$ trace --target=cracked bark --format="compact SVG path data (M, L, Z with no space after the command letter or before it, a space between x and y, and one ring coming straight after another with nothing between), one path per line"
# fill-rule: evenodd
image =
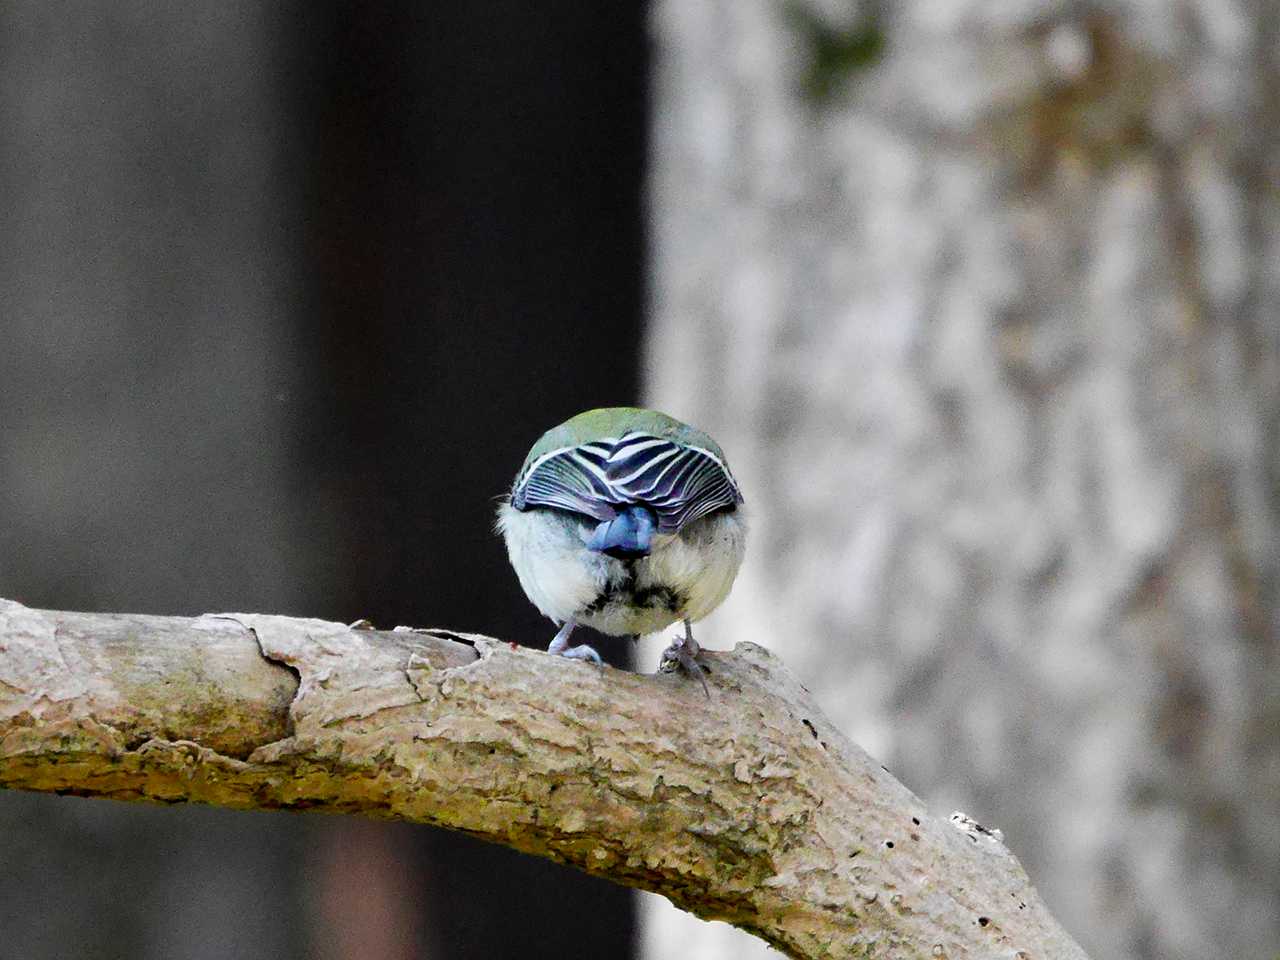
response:
M941 819L829 723L808 694L764 648L741 643L730 653L709 652L713 698L682 676L640 675L566 661L485 637L457 633L359 630L324 621L261 615L223 615L192 618L48 612L0 600L0 787L128 800L207 803L236 808L324 810L414 821L458 830L666 896L683 910L743 927L794 957L966 957L1081 958L1085 955L1052 918L1000 837L964 818Z

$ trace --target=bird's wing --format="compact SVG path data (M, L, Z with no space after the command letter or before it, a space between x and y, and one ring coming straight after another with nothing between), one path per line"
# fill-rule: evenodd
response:
M657 515L659 533L674 533L692 521L720 509L731 508L742 502L740 491L725 462L710 451L651 434L633 431L618 438L606 438L553 450L534 460L517 479L511 503L519 511L541 506L564 509L604 521L614 518L619 508L631 505L645 505Z

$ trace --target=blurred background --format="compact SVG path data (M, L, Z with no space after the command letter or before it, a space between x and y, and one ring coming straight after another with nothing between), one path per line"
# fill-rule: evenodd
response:
M247 610L480 631L544 647L552 629L524 599L491 527L493 505L539 432L586 407L642 401L694 422L722 442L747 496L754 536L735 594L701 631L712 648L750 639L776 649L846 730L943 816L957 808L1002 831L1052 908L1096 960L1274 957L1280 948L1280 43L1280 8L1263 0L978 3L973 0L656 0L651 4L39 3L0 4L0 594L38 607L179 614ZM434 830L335 818L140 806L10 793L0 795L0 958L739 958L769 953L748 936L568 870ZM649 639L632 665L652 671L663 639ZM619 665L633 654L621 641L600 641Z

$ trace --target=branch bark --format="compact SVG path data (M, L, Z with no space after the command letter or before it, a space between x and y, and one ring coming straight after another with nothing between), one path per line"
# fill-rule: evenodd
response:
M0 787L154 802L199 802L237 808L313 809L415 821L458 830L666 896L683 909L747 929L793 957L1085 958L1083 952L1056 923L999 837L964 818L941 819L830 724L806 692L764 648L741 643L730 653L708 652L713 697L682 676L633 674L564 660L481 636L441 631L373 631L310 619L235 614L189 618L40 611L0 599Z

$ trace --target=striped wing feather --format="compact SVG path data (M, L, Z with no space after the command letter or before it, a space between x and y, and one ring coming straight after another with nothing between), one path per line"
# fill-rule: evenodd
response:
M660 533L673 533L694 520L720 509L731 508L742 502L741 494L725 463L709 451L645 433L631 432L618 439L608 438L548 452L536 460L517 479L511 503L519 511L535 507L552 507L579 513L602 521L612 519L620 508L636 504L647 506L656 513Z

